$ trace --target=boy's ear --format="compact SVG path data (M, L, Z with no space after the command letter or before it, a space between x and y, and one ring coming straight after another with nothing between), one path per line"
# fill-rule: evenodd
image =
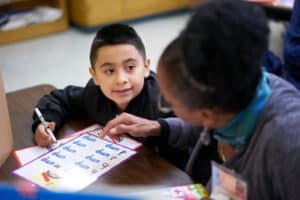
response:
M89 68L89 72L93 79L95 85L99 85L97 80L96 73L95 69L91 67Z
M144 75L145 78L149 77L150 73L150 59L146 59L145 61L144 68L145 66Z

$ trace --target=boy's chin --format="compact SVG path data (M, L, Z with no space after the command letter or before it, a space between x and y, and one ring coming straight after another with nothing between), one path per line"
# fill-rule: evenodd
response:
M131 98L125 101L120 101L116 102L115 100L115 103L119 109L119 110L124 111L127 107L130 102L133 98Z

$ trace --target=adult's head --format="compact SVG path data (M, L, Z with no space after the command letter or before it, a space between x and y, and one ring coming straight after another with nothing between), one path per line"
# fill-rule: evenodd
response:
M172 105L178 116L191 123L196 124L201 123L206 126L216 128L221 128L224 123L220 122L219 115L223 119L230 118L245 108L250 102L256 93L256 89L262 75L261 60L268 46L268 35L269 31L267 23L267 19L262 9L258 7L243 1L222 0L220 1L211 1L196 9L192 17L183 31L165 50L160 59L158 69L158 76L160 83L162 92L165 97Z

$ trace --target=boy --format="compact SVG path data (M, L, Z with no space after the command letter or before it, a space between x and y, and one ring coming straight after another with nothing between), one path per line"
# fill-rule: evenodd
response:
M155 119L172 115L172 113L166 115L160 112L157 108L157 99L159 92L156 76L150 69L150 60L146 58L145 48L140 38L133 28L126 25L118 24L113 24L104 27L98 31L91 45L90 58L91 67L89 71L92 77L85 87L69 86L62 90L53 90L50 95L43 96L37 105L51 129L55 131L59 129L65 121L73 117L78 117L87 119L103 125L120 113L127 112L148 119ZM38 145L43 146L51 145L53 141L49 135L45 131L45 129L35 114L33 116L34 121L32 127L33 132L35 132L35 140ZM138 138L146 145L154 149L159 150L161 154L167 155L167 145L162 144L160 149L157 148L159 142L155 136L148 138Z

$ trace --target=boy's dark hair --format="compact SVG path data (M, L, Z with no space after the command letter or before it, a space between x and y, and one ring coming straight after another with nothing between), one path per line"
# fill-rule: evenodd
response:
M191 109L195 109L203 107L217 107L228 112L239 112L247 106L255 95L257 86L262 76L261 61L264 54L268 46L268 35L269 31L267 21L265 14L261 8L243 1L223 0L220 1L216 0L208 3L196 9L194 14L179 37L170 44L165 50L161 57L159 66L163 68L169 79L173 82L171 91Z
M131 27L127 25L123 24L112 24L102 28L97 32L95 37L92 43L90 53L90 62L92 67L94 67L98 51L101 47L109 45L128 44L133 45L139 52L142 56L145 61L146 57L145 48L141 39L134 29Z

